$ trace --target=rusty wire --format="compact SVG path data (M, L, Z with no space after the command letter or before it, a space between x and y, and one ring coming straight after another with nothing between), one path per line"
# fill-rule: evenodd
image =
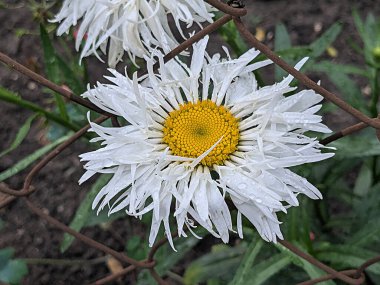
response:
M23 187L19 190L10 189L5 183L0 183L0 190L5 196L0 202L0 209L8 205L17 198L22 198L30 211L60 230L71 235L88 246L112 256L126 266L120 271L104 277L90 284L95 285L107 284L128 274L138 269L147 269L159 285L169 284L154 270L155 265L154 256L158 249L167 242L167 238L160 240L152 247L145 260L136 260L97 241L72 229L43 211L30 200L29 196L37 190L32 185L33 178L54 158L70 145L84 135L91 126L87 125L51 152L32 168L25 178ZM265 45L256 39L239 18L247 14L247 10L243 8L234 8L218 0L204 0L226 14L180 44L164 57L165 62L173 58L207 35L217 30L232 19L240 34L250 45L263 53L277 65L292 75L301 83L320 94L326 99L361 121L361 122L343 129L320 141L324 145L328 144L343 137L359 131L369 126L374 127L380 138L380 118L370 118L341 99L336 95L323 88L304 74L298 71L281 59ZM358 268L341 271L337 271L304 252L289 242L284 240L278 242L283 246L315 266L325 271L327 275L300 283L297 285L311 285L328 280L337 279L353 285L361 285L365 280L364 270L380 260L380 256L373 257L365 262ZM114 126L120 126L117 118L68 90L57 85L40 75L34 72L0 52L0 61L40 84L51 89L71 101L86 107L102 115L94 121L100 123L110 118ZM172 233L174 239L178 234Z

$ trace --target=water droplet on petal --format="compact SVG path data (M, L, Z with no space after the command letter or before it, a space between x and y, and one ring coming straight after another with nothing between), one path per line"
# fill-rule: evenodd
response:
M238 189L243 190L247 188L247 184L243 183L241 183L238 185Z
M262 199L256 199L257 204L258 203L262 203L263 202Z

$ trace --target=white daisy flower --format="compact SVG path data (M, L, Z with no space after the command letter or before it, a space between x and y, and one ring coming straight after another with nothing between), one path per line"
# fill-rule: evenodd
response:
M76 26L79 20L82 19L76 38L76 47L78 51L84 38L85 40L80 59L94 53L101 60L96 50L100 48L104 54L108 53L108 64L113 67L120 61L125 50L129 55L134 62L135 56L142 57L148 54L148 50L152 47L160 47L166 54L178 44L169 27L167 14L172 15L176 26L181 35L185 38L180 23L184 23L189 27L195 23L199 24L205 21L212 22L212 13L213 7L201 0L65 0L61 9L52 22L61 22L57 32L58 36L68 32L71 26Z
M128 125L121 127L104 127L91 122L92 131L100 136L92 141L102 141L103 148L80 155L87 171L80 180L81 184L96 173L113 173L113 178L101 190L93 202L93 208L109 207L109 215L123 209L130 215L138 217L153 210L153 216L149 244L153 244L162 222L168 238L172 244L168 220L172 216L176 219L179 236L185 236L184 225L191 230L195 221L226 243L229 239L229 232L234 229L226 199L231 199L238 211L237 220L237 231L242 238L242 214L252 223L264 240L275 242L277 238L283 239L276 213L298 205L297 194L304 194L313 199L323 198L321 193L304 178L285 168L330 158L333 153L321 153L322 145L314 138L307 137L304 133L310 131L326 133L331 132L321 121L321 116L314 114L320 109L322 97L311 90L306 90L287 96L283 95L297 89L289 85L293 78L290 74L279 83L259 88L252 71L272 63L268 60L254 63L251 61L260 53L253 48L237 59L220 59L219 53L211 57L205 51L208 37L195 44L190 69L177 58L164 64L162 55L158 54L160 62L159 74L153 72L153 60L148 60L148 75L138 78L136 74L131 79L110 69L113 76L106 77L112 84L100 84L83 95L99 107L128 121ZM306 59L296 65L297 70L305 63ZM170 207L173 201L174 205L173 214Z

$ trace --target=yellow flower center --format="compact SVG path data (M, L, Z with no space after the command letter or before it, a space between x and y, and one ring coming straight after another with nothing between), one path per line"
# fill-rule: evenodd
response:
M195 104L191 102L181 105L179 110L172 111L166 119L164 125L163 133L164 133L163 141L168 145L173 154L178 156L195 158L201 155L221 139L217 145L200 163L203 165L211 166L215 164L222 165L226 159L228 159L230 154L236 151L239 139L239 133L238 120L223 106L218 106L213 102L209 100L205 101L199 101Z

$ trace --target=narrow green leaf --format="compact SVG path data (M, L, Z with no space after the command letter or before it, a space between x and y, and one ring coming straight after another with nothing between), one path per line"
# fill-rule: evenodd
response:
M200 241L199 239L192 236L184 239L180 239L175 242L175 246L177 251L175 253L168 243L166 247L166 252L163 251L163 253L159 255L160 259L160 262L158 262L157 267L157 271L160 275L164 275L165 274L175 265L186 256L187 253Z
M360 158L362 159L366 157L372 156L376 156L380 155L380 145L378 140L374 134L366 133L362 131L361 135L357 136L353 136L345 137L341 139L330 144L332 146L337 148L335 156L336 159L351 158Z
M0 281L12 284L19 284L24 276L28 273L28 269L26 264L24 261L16 259L10 259L13 255L14 251L12 248L5 248L0 250Z
M282 23L280 23L276 25L275 32L275 44L274 42L275 51L284 50L290 48L291 48L291 40L288 32L284 24Z
M324 271L316 267L304 259L295 254L280 244L277 244L276 247L284 254L288 256L293 264L301 268L308 274L311 279L314 279L322 276L326 274ZM335 285L335 282L330 280L325 282L321 283L321 285ZM303 247L298 244L297 243L297 247L299 247L305 250Z
M15 139L13 141L9 147L0 153L0 158L5 155L17 148L20 145L27 135L30 129L32 121L39 115L37 114L33 114L35 115L30 116L20 128L16 135Z
M291 258L285 254L281 253L273 256L252 267L250 271L245 280L247 282L244 284L257 285L262 284L281 270L287 266L291 263Z
M332 245L328 246L317 252L316 256L319 260L331 263L334 268L341 269L348 267L352 268L356 268L364 263L365 261L378 255L377 251L371 251L360 247L349 245ZM376 263L371 266L366 270L375 274L380 274L380 264Z
M309 46L312 50L311 57L314 58L318 57L323 54L328 47L332 44L340 33L342 29L342 25L339 23L335 23L326 31L315 41Z
M363 164L361 168L355 183L354 189L353 190L354 194L358 195L359 196L363 196L367 194L372 184L372 170L365 164Z
M25 169L35 161L54 148L65 141L66 140L71 136L71 134L61 137L61 138L54 142L39 149L18 162L13 166L10 168L0 173L0 182L1 182L10 177Z
M56 57L59 67L64 79L64 82L70 87L74 94L79 94L83 93L86 89L86 86L77 78L79 78L77 73L73 72L67 64L61 57L57 55Z
M329 61L323 60L322 61L316 62L311 65L310 68L316 71L325 72L328 74L337 72L354 75L359 75L367 78L371 77L371 73L366 69L362 67L357 66L348 64L341 64Z
M228 23L222 26L219 30L219 32L222 37L229 45L236 54L238 56L239 56L244 53L247 49L247 45L243 39L242 39L233 22L228 22Z
M342 70L340 68L341 66L324 62L321 64L317 63L309 66L309 70L317 72L322 72L326 73L329 77L330 81L335 84L343 98L344 99L353 106L363 112L369 113L368 112L367 104L363 97L360 89L356 83Z
M291 40L288 32L284 24L280 23L276 25L275 32L275 38L274 47L275 51L277 51L286 50L291 48ZM277 66L275 66L275 78L278 82L280 80L288 74L284 71L284 70ZM293 61L289 62L290 60L289 58L285 57L282 58L290 64L293 64Z
M347 240L347 244L354 246L363 246L368 245L375 241L379 241L380 239L380 220L376 218L369 221L354 234L350 236L351 237Z
M72 221L71 222L69 227L79 232L86 223L90 216L92 209L92 203L94 199L99 192L102 187L109 181L110 177L111 176L103 174L97 180L93 185L88 193L77 210ZM73 236L65 232L63 240L61 244L60 249L62 253L68 249L74 240Z
M282 50L276 52L277 55L283 58L298 60L303 57L310 55L311 51L312 51L310 47L299 46L295 46L288 49ZM261 61L266 59L266 56L263 54L261 54L257 56L254 61L256 62Z
M244 248L240 246L232 247L233 248L223 245L213 246L213 251L210 253L204 255L198 259L192 262L185 272L184 277L184 283L187 285L197 284L197 283L206 281L210 279L221 278L221 279L228 278L229 275L236 270L241 260Z
M352 13L355 25L357 30L359 34L363 40L365 43L366 41L366 33L365 29L364 24L357 10L355 8Z
M44 52L45 66L47 78L54 82L58 84L62 84L61 80L59 67L56 53L48 34L46 30L42 24L40 26L40 34L43 50ZM62 97L58 94L54 92L53 94L58 108L61 116L64 120L69 121L70 119L67 112L65 103Z
M44 54L45 66L46 73L48 78L54 82L59 84L60 78L59 69L57 63L56 57L56 53L48 34L44 26L41 23L40 28L40 36Z
M263 240L259 239L257 240L252 241L243 258L243 259L240 264L238 269L235 274L234 279L228 284L233 285L243 285L247 284L246 279L247 275L248 275L252 268L252 265L254 261L261 249L263 245Z
M23 99L19 96L16 94L4 88L0 87L0 99L6 102L11 103L17 105L21 107L43 115L48 119L57 123L65 127L74 131L79 131L80 127L73 123L69 122L65 120L59 116L51 112L49 112L37 105L33 103Z

